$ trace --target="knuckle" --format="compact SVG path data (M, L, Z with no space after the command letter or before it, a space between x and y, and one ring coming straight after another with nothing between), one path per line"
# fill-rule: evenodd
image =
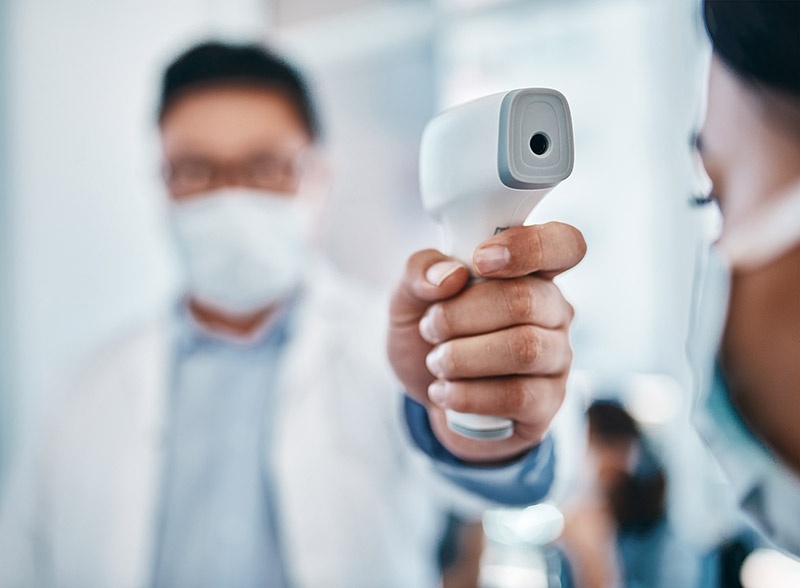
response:
M557 412L563 401L565 393L565 386L561 381L548 378L529 378L527 382L529 395L534 398L528 411L530 422L546 428Z
M538 331L535 327L529 325L525 325L515 329L515 335L511 341L513 355L519 368L526 371L531 369L536 366L543 352L543 344L542 339Z
M505 408L509 413L518 414L525 410L528 406L529 391L525 379L517 377L518 378L512 378L506 381L507 392L505 396Z
M537 230L533 230L530 234L530 238L528 245L527 256L534 266L537 269L541 267L544 259L544 251L545 245L543 240L541 227L536 227Z
M548 409L548 383L539 378L528 378L525 380L526 392L530 399L528 413L530 421L536 423L540 423L547 419Z
M477 408L470 395L466 394L462 386L454 386L448 398L448 408L461 413L473 413L477 412Z
M509 314L511 319L516 322L526 322L532 319L535 309L535 302L529 282L525 280L513 280L508 283L505 294L505 299Z

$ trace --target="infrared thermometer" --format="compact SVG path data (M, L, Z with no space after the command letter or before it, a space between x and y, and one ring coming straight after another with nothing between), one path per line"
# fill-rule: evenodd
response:
M574 148L570 110L565 97L556 90L541 88L525 88L487 96L447 110L432 119L423 130L420 149L420 187L423 206L427 213L442 226L444 235L444 252L471 267L473 251L479 244L504 229L521 225L542 198L571 173L574 161ZM448 426L454 431L464 436L477 439L503 439L513 435L513 420L506 418L447 411Z

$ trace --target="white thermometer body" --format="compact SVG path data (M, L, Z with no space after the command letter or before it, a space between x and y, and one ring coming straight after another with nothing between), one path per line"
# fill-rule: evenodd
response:
M445 241L443 252L471 266L473 251L479 244L501 230L522 224L539 201L572 171L574 158L571 116L566 99L558 91L542 88L526 88L492 95L449 109L431 120L423 132L420 150L420 186L423 205L427 213L442 225ZM513 435L513 421L508 418L468 414L447 411L448 426L458 434L477 439L502 439Z

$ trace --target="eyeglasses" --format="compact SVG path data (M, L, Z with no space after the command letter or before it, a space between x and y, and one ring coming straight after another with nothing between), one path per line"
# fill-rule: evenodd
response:
M308 160L307 151L303 151L291 159L271 153L258 153L237 161L220 162L199 156L186 156L171 162L166 162L163 168L163 176L169 190L175 196L186 196L206 192L227 185L234 185L284 193L294 193L298 187Z

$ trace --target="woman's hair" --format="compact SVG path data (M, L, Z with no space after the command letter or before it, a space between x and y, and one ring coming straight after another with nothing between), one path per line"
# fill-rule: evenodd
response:
M703 14L706 28L717 56L742 78L758 85L762 85L785 92L800 101L800 0L705 0Z

